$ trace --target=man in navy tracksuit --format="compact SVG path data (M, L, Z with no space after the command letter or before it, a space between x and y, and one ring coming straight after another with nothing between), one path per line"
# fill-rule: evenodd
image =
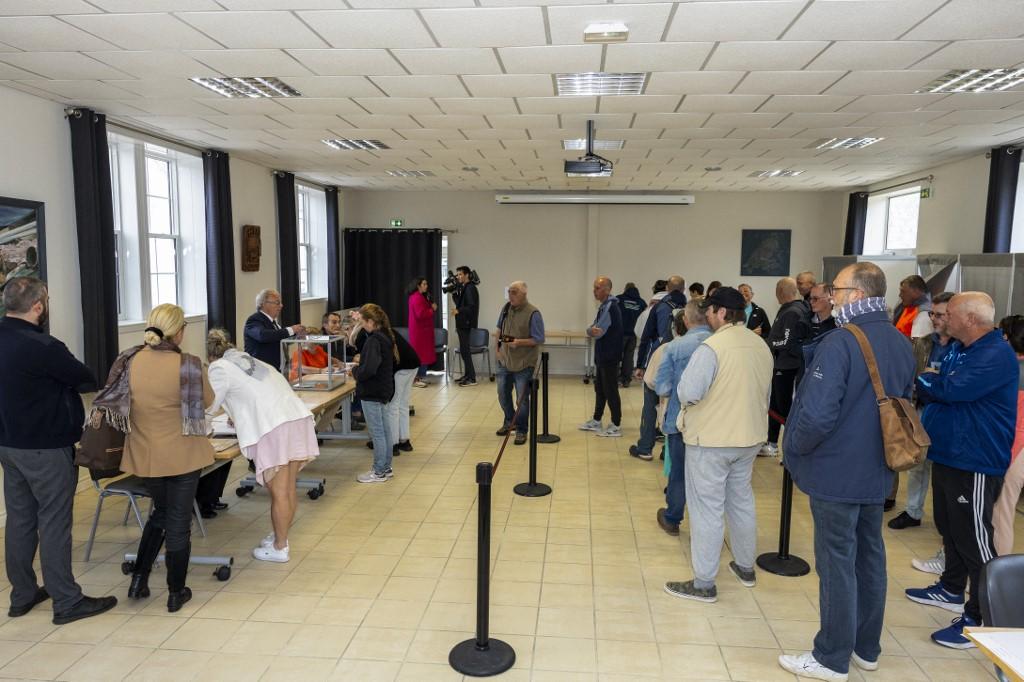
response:
M619 383L623 388L628 387L632 379L637 338L634 331L638 318L645 309L647 305L634 283L630 282L625 285L623 292L617 297L621 313L623 330L623 350L619 375Z
M932 634L933 641L944 646L961 649L975 647L963 634L963 627L981 624L981 613L978 599L979 577L982 566L996 556L993 540L992 511L1009 464L1014 437L1019 370L1014 351L1003 339L999 329L994 329L995 311L991 297L981 292L966 292L951 298L947 308L949 334L956 339L938 371L926 371L916 379L917 396L925 405L922 420L932 442L927 458L932 461L934 518L943 539L946 565L939 582L927 588L905 590L909 599L964 614L953 621L951 625ZM971 596L964 600L969 583Z
M595 408L593 418L579 427L580 430L593 431L603 437L621 437L621 404L618 389L618 374L622 354L623 336L622 316L617 298L611 295L612 283L610 279L602 276L595 279L593 286L594 297L600 303L594 323L587 329L587 335L594 339L594 351L595 373L594 381L595 395ZM603 428L602 421L604 410L606 403L610 411L611 423Z

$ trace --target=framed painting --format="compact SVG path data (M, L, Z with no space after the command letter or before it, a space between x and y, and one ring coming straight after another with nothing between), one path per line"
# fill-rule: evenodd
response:
M741 248L741 276L767 276L784 277L790 274L791 229L743 229Z
M45 279L44 203L40 202L0 197L0 292L10 279L21 276L33 276ZM6 311L0 298L0 316L6 315Z

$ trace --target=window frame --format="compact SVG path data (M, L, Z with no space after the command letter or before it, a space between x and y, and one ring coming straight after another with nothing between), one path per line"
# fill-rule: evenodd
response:
M883 247L882 251L886 254L899 255L912 255L916 254L917 235L920 225L920 198L921 186L913 186L904 191L899 191L886 196L885 211L882 241ZM915 228L915 246L911 248L902 248L898 249L889 247L890 220L891 214L891 202L895 199L903 198L909 196L916 196L918 201L918 219Z
M143 301L147 301L150 309L154 306L152 281L154 276L173 274L155 272L149 256L153 240L169 240L173 243L175 269L173 273L175 285L174 303L180 306L182 298L182 272L180 234L180 222L177 185L178 166L177 161L172 155L151 150L152 143L144 141L135 147L138 190L139 230L139 242L146 245L139 249L139 261L142 275L141 282ZM148 163L150 159L162 161L167 164L168 188L168 201L170 233L151 233L149 229L150 225L149 202L149 174Z

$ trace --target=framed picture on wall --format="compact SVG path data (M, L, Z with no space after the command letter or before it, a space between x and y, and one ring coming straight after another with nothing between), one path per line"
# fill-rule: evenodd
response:
M44 203L40 202L0 197L0 292L10 279L21 276L33 276L45 279ZM6 311L0 298L0 316L6 315Z
M741 276L773 276L782 277L790 274L791 229L743 229L741 248Z

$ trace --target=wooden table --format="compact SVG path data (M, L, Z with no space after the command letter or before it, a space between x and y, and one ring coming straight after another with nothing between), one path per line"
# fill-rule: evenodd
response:
M971 627L964 628L964 635L969 639L977 644L979 650L1001 670L1008 680L1015 682L1024 682L1024 632L1024 628ZM984 634L1005 633L1012 641L1003 643L1017 658L1013 661L1008 661L1001 653L990 648L983 641Z
M593 361L592 357L593 351L592 339L585 331L567 330L557 330L545 329L545 349L558 348L584 350L584 383L588 383L594 375Z

